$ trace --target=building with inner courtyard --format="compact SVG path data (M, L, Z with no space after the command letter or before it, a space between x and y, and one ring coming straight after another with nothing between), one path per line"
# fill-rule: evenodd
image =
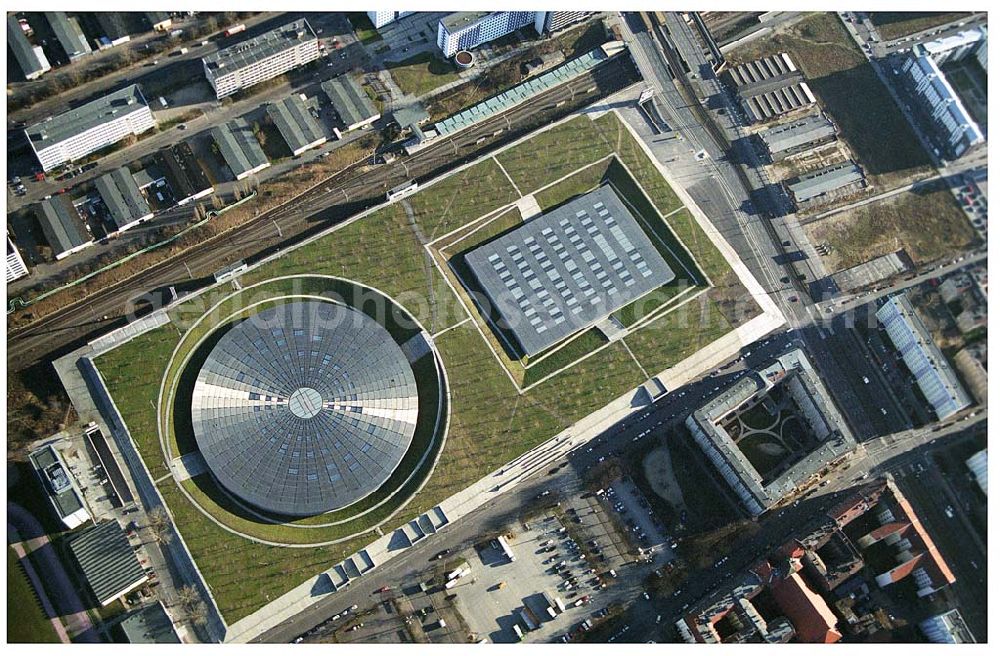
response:
M767 366L744 377L712 398L688 417L686 423L695 441L750 513L756 517L812 480L829 463L852 450L856 443L851 431L802 349L795 349L780 356Z

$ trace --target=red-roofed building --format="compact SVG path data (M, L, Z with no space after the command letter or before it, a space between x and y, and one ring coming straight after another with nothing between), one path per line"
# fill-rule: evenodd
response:
M822 593L843 600L836 590L866 567L875 572L877 585L885 587L910 576L922 598L955 581L955 577L905 498L892 481L881 479L859 487L855 493L756 562L739 577L721 583L675 625L686 642L756 642L775 643L793 640L805 643L835 643L842 639L841 629L856 637L859 628L852 626L853 611L837 603L837 615Z
M775 582L770 589L773 596L794 627L799 640L808 643L834 643L839 641L843 635L836 629L837 618L822 596L810 589L799 573L795 572L788 576Z
M893 537L898 538L904 531L910 527L910 524L905 522L890 522L879 527L872 531L868 534L858 539L858 543L862 548L866 548L877 542Z
M880 587L885 587L912 575L916 584L918 596L923 597L931 594L954 582L955 577L909 503L896 486L890 482L887 487L888 494L884 494L879 500L876 510L885 523L857 540L863 550L881 542L895 550L897 565L887 571L879 573L876 580Z

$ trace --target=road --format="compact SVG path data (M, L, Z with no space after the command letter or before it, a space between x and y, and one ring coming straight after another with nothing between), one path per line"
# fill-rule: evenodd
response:
M638 604L628 610L619 624L631 626L616 642L674 641L672 621L682 616L683 611L713 589L732 577L741 575L757 559L792 536L797 535L818 516L848 494L852 488L885 471L897 469L912 458L922 458L921 447L940 441L957 440L984 425L986 414L978 414L972 419L942 422L943 429L928 427L891 436L882 445L873 447L870 452L863 450L844 467L829 478L831 482L820 491L792 505L771 511L759 519L760 532L742 541L721 566L691 573L676 597L652 599L651 608ZM652 612L673 619L665 626L657 626L645 620ZM931 535L937 537L936 527L931 525ZM860 477L869 470L872 474L864 479Z
M26 327L8 334L8 367L15 372L65 351L82 340L124 323L118 318L131 312L134 302L148 292L158 292L171 285L207 284L208 280L192 281L192 276L205 276L239 259L255 260L287 247L384 201L385 191L410 179L426 181L581 107L586 106L636 81L634 70L628 56L617 56L582 76L451 137L433 143L417 153L369 171L357 166L271 211L259 215L230 234L221 235L192 247L182 256L161 262L118 284L103 289Z
M22 197L8 193L8 211L12 211L58 193L64 188L77 187L114 169L139 160L166 146L196 137L213 127L250 112L264 103L296 93L318 94L319 83L363 64L367 57L359 44L350 50L351 56L345 59L338 57L322 58L312 71L293 71L288 74L289 83L225 104L215 100L214 95L197 105L205 113L184 123L184 130L177 126L161 131L146 132L135 145L120 149L98 160L100 166L69 180L61 181L54 177L38 182L29 177L30 170L38 164L23 132L8 133L8 161L12 171L17 166L28 191ZM179 58L171 57L169 67L160 66L154 73L146 73L146 69L130 70L129 75L142 74L121 79L119 84L110 81L97 87L98 95L105 95L111 87L135 83L150 86L152 78L179 76L188 79L195 76L195 83L211 93L203 77L200 58L219 49L215 41ZM322 38L328 42L334 35L344 43L351 39L350 25L342 16L339 21L328 19L323 22L328 26ZM307 14L282 14L280 19L270 20L260 26L260 32ZM160 112L157 104L150 104L154 117ZM17 148L18 160L11 161L11 150ZM38 113L38 121L48 115L32 108ZM331 56L334 52L333 45L328 45ZM156 99L147 97L146 101L152 103ZM184 109L196 108L193 104ZM89 95L95 95L93 88Z
M458 522L438 533L430 535L407 550L405 556L396 557L381 565L373 571L291 619L256 638L254 642L275 643L290 642L355 603L363 610L384 599L378 591L386 585L396 594L401 587L410 586L427 577L437 562L436 555L447 547L454 554L470 548L488 534L495 533L510 524L517 524L526 508L534 504L539 493L547 486L555 486L562 491L575 484L567 479L572 475L564 473L562 483L540 472L483 506L465 516ZM620 593L628 586L615 584Z
M851 295L832 301L828 301L817 305L825 311L845 313L883 297L917 286L931 279L946 276L954 272L984 261L988 258L988 253L985 247L947 263L942 263L924 268L915 273L906 274L902 279L894 282L888 281L877 289Z
M708 95L703 102L686 102L670 74L679 64L670 65L666 58L671 48L653 39L642 19L627 13L621 29L644 80L659 92L660 106L671 129L666 136L654 131L645 121L629 121L656 156L701 207L780 308L793 332L793 337L801 342L859 439L904 428L881 414L880 408L886 404L876 396L892 392L861 383L864 377L877 381L875 367L863 357L852 358L850 365L834 353L857 353L847 329L847 315L837 322L835 312L821 313L802 290L801 277L825 276L825 270L797 269L801 262L788 265L789 253L805 253L806 261L819 260L793 215L771 220L764 213L782 213L781 200L759 191L769 183L759 170L763 162L746 153L739 155L735 145L747 145L741 137L741 122L730 99L690 38L678 51L692 59L703 58L690 68L697 73L699 86ZM666 17L671 35L691 29L682 20ZM712 139L702 122L712 123L720 121ZM694 112L707 106L714 109L695 116ZM700 159L694 155L702 150L708 155ZM757 202L765 202L765 210L758 210Z
M941 25L930 28L892 40L882 40L866 13L856 24L860 32L874 35L872 49L874 56L881 58L900 49L907 50L917 43L931 39L944 38L968 28L969 24L987 19L987 14L983 12L973 12L972 15Z

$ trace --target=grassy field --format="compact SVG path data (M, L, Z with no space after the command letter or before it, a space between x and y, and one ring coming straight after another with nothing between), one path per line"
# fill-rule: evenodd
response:
M528 194L571 173L585 164L596 161L610 154L612 150L607 141L599 138L590 121L585 118L562 123L534 137L502 152L496 158L506 171L522 194Z
M363 43L370 43L380 41L381 38L368 16L363 12L348 12L347 16L354 30L356 37Z
M59 639L51 623L42 610L37 597L13 549L8 545L7 552L7 639L8 643L59 643Z
M419 97L436 89L443 85L461 79L453 63L426 52L398 62L392 62L385 64L396 83L405 93L414 95Z
M843 137L854 151L867 173L875 191L899 185L930 172L930 162L905 118L861 52L834 13L818 13L767 39L761 39L733 50L727 57L731 63L738 63L786 51L803 72L819 102L841 129Z
M435 267L424 245L476 218L502 209L495 225L469 239L470 244L519 222L509 205L522 193L534 190L614 152L624 161L710 277L726 277L725 263L665 181L613 114L594 121L579 117L497 157L520 189L515 190L495 161L487 160L289 253L240 277L244 287L280 276L314 274L343 276L378 289L394 298L434 333L452 327L435 340L450 380L450 423L448 438L435 474L397 516L401 522L429 509L497 467L547 439L645 380L646 376L671 366L730 328L716 302L706 294L688 305L697 311L671 314L523 393L518 393L472 323L457 325L469 316ZM373 539L373 534L330 548L292 549L266 546L228 533L210 521L167 479L159 486L186 541L206 577L227 622L235 621ZM97 362L154 476L167 473L157 443L155 412L151 404L180 332L172 324L150 332L104 356ZM196 299L171 313L173 318L185 326L227 293L213 289L206 300ZM597 343L586 334L565 353L551 356L555 363ZM211 493L210 482L199 480L183 484L191 495ZM641 362L646 374L634 363L625 343ZM535 380L547 368L530 367Z
M435 184L433 193L416 194L407 198L405 204L412 208L413 218L410 224L422 242L431 241L450 232L479 217L489 210L515 202L519 196L512 187L501 169L493 159L487 159Z
M974 229L948 189L938 189L927 193L909 192L853 209L807 225L806 229L811 241L816 244L828 243L833 249L826 262L831 272L847 268L903 248L917 265L954 255L967 249L979 241Z
M589 192L598 186L603 180L607 171L608 161L602 160L581 170L562 181L534 194L536 200L540 208L544 212L561 204L578 195Z
M566 30L555 39L562 53L568 58L578 57L600 46L607 41L608 37L602 21L598 20L593 20L576 27Z
M918 32L959 20L965 16L972 15L968 12L870 12L869 15L883 40L894 40Z

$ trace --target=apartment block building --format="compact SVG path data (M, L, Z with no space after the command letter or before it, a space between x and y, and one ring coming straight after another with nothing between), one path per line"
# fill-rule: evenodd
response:
M8 283L28 275L29 271L15 244L8 235L7 241L6 278L6 282Z
M319 40L306 19L300 19L251 38L202 58L205 76L215 91L219 100L259 83L276 77L319 58Z
M402 11L378 10L365 12L375 28L378 29L401 18L408 16L414 13L413 11Z
M130 135L137 135L155 127L156 123L138 85L132 85L86 104L30 126L25 130L29 141L44 171L49 171L63 164L80 159L105 147L116 143Z
M936 129L939 142L947 149L951 157L958 157L971 148L984 142L985 138L981 129L962 102L952 85L933 58L928 56L917 56L906 59L901 68L903 82L921 102L924 111Z
M445 56L450 57L457 51L472 49L513 32L535 22L536 12L520 11L503 11L499 12L458 12L450 14L439 21L438 29L437 44Z
M540 35L547 33L555 33L573 24L585 20L596 12L580 11L540 11L535 13L534 25L536 31Z

